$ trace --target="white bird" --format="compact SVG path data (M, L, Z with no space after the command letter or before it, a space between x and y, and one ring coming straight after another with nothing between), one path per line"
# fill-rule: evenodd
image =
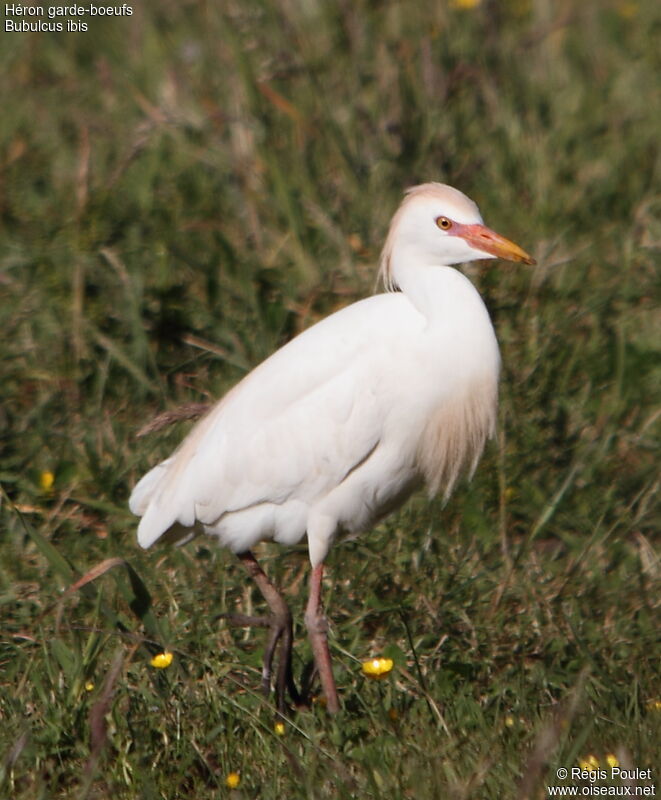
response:
M471 282L451 265L478 259L500 258L531 264L536 262L520 247L485 227L476 204L457 189L436 182L410 188L393 218L381 258L380 273L387 291L354 303L312 326L265 360L228 392L196 425L173 454L146 474L132 491L129 508L141 518L137 540L145 549L170 530L179 536L208 533L237 554L258 585L271 610L271 633L264 658L262 685L268 694L275 645L282 642L275 692L279 710L283 710L285 689L299 701L291 672L292 621L288 606L249 551L262 539L291 546L307 536L312 571L305 620L329 713L339 710L320 595L324 560L336 536L365 531L404 501L421 484L448 497L462 471L471 475L496 424L500 354L486 306ZM246 624L265 620L239 618Z

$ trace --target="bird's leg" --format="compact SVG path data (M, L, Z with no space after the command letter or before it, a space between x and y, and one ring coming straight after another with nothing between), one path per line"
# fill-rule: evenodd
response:
M262 686L265 696L270 695L272 666L276 646L280 640L280 655L276 680L276 702L279 713L285 713L285 691L288 690L295 704L300 702L300 697L293 680L291 664L293 636L291 613L285 601L249 550L237 555L248 573L252 577L270 608L271 614L268 623L270 631L263 659ZM242 617L246 624L264 625L264 618L259 618Z
M331 660L327 638L327 632L328 626L321 601L321 586L323 574L323 564L319 564L313 568L310 580L310 589L309 598L305 614L305 621L311 643L314 659L321 682L328 712L333 713L338 712L340 707L337 690L333 676Z

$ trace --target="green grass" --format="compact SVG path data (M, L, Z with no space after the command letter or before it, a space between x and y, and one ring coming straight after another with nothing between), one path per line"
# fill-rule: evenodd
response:
M658 82L661 17L655 0L481 3L471 11L432 3L143 3L130 18L91 21L86 34L0 34L0 323L3 333L0 484L0 798L46 798L543 798L557 771L590 754L615 753L625 767L656 768L661 737L659 615L658 404L661 381L658 254L661 237ZM503 355L501 430L470 486L462 486L446 507L421 495L360 541L337 545L330 556L325 598L333 623L330 641L344 710L333 720L318 706L292 715L281 738L274 732L274 709L258 694L262 632L228 628L219 614L263 608L232 555L200 540L182 549L139 550L126 498L138 476L179 441L185 426L139 440L134 432L161 410L218 396L274 349L325 314L370 292L387 224L404 187L423 180L450 181L477 200L488 224L536 254L537 269L501 264L469 268L494 317ZM304 545L288 551L265 545L259 553L269 574L284 588L296 616L297 675L310 657L302 623L308 563ZM380 653L396 660L392 675L377 684L361 677L360 660ZM148 661L166 646L176 654L171 667L156 671ZM238 790L224 785L232 770L243 776ZM41 485L44 472L54 473L52 490ZM96 567L96 577L65 591Z

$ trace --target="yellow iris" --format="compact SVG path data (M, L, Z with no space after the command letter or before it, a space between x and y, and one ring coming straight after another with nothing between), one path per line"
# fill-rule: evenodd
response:
M383 658L374 658L362 663L362 671L364 675L373 679L381 679L388 675L392 671L394 664L393 659Z

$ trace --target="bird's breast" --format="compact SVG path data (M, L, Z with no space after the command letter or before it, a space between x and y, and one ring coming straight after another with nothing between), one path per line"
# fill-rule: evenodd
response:
M498 387L500 360L496 339L490 322L487 316L480 324L470 326L453 333L453 345L439 359L439 369L437 373L437 394L429 409L418 445L419 466L431 494L441 491L447 499L462 472L472 474L482 453L486 440L494 435L497 421Z
M407 335L400 335L396 348L403 365L390 390L397 400L392 406L395 423L402 437L401 446L412 454L417 472L424 480L432 494L441 492L448 497L462 472L472 473L482 453L486 440L494 434L496 428L500 358L495 333L484 304L472 285L467 285L465 297L455 305L446 302L439 315L420 328L411 327Z

